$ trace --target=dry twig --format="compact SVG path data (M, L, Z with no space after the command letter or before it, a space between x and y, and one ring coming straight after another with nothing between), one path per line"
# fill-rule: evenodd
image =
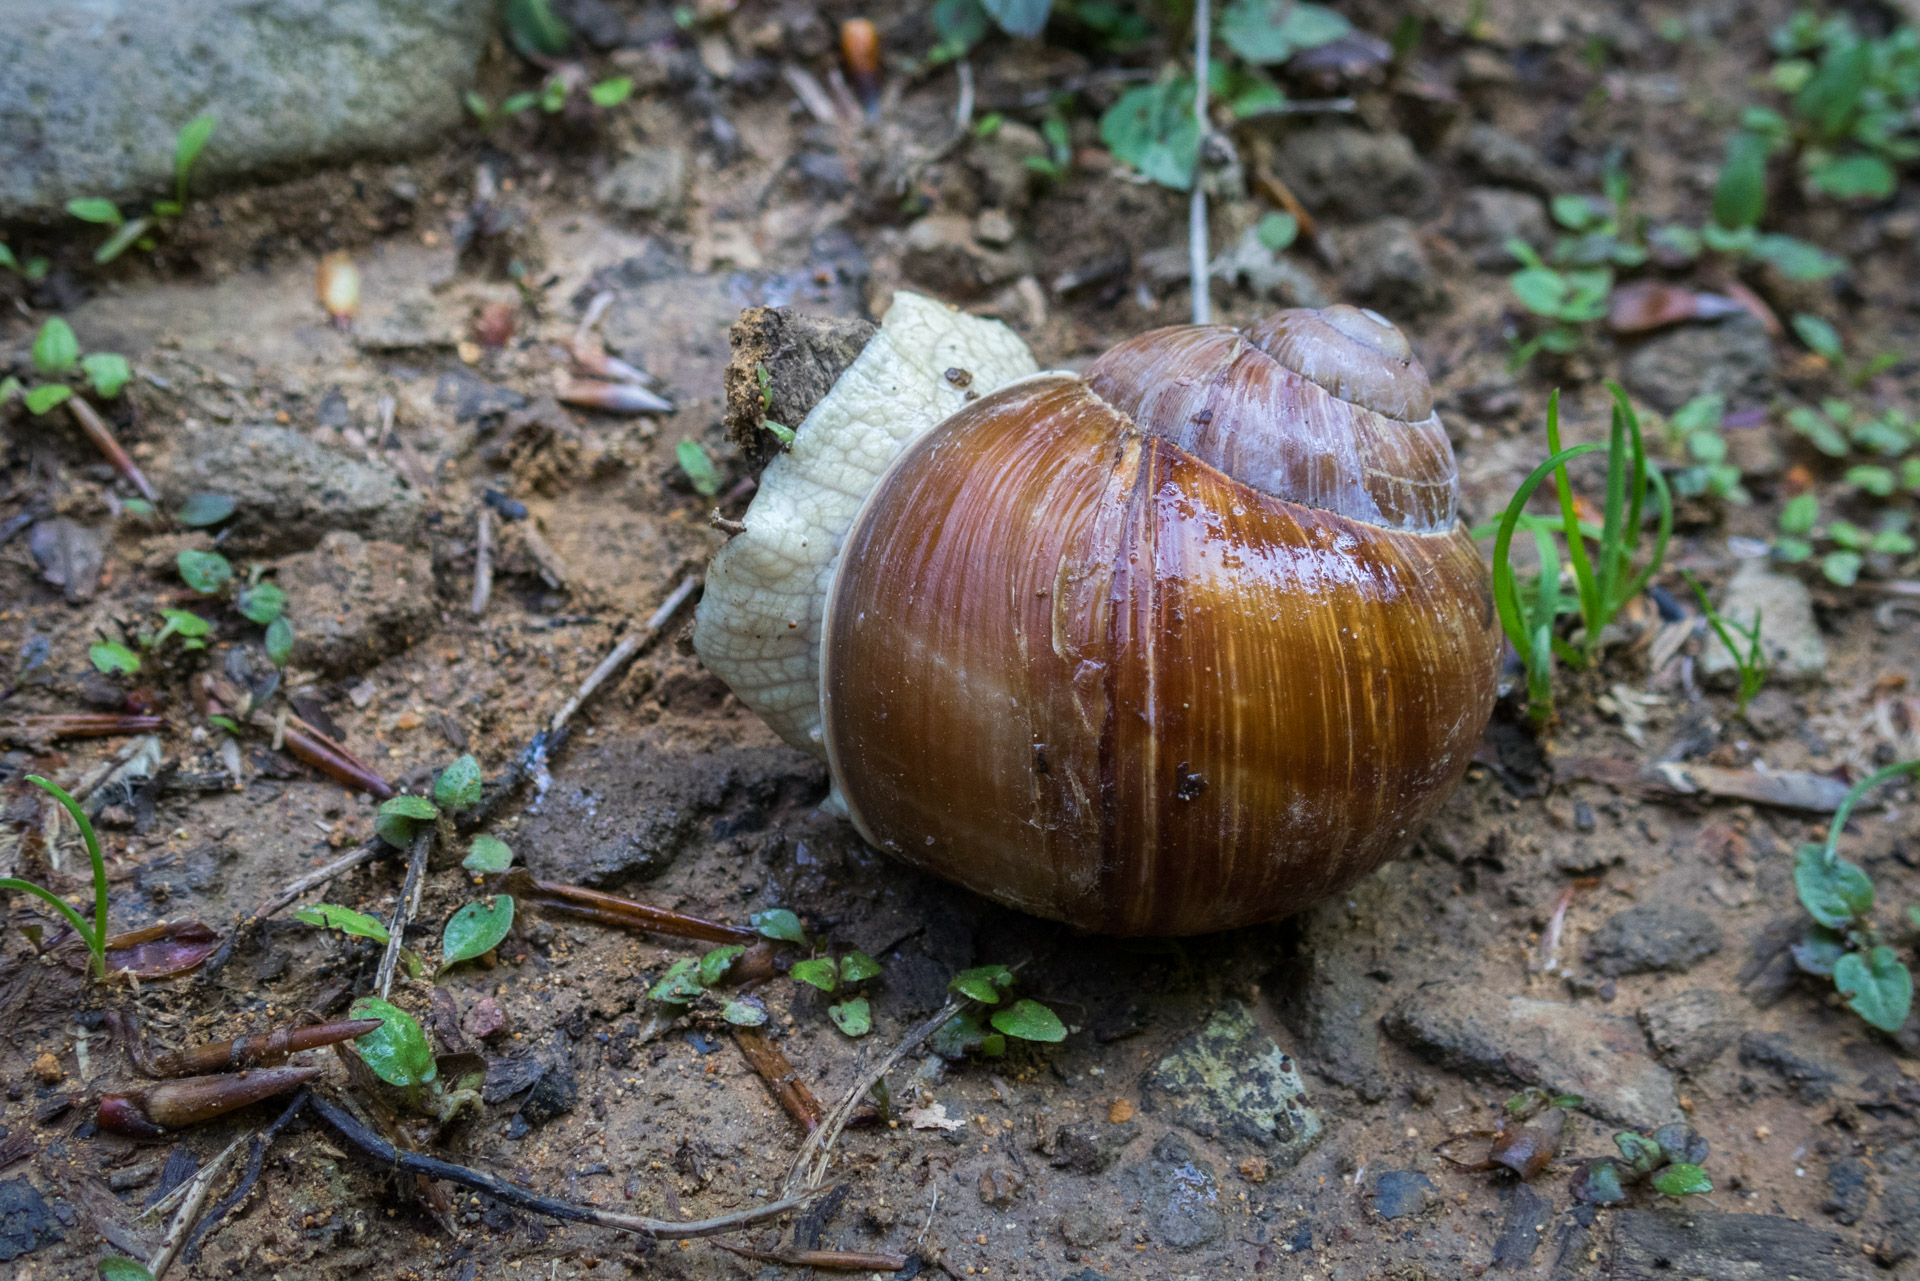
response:
M412 843L408 867L399 898L389 924L389 935L376 976L376 985L380 999L387 999L403 943L403 936L417 909L422 890L428 855L435 833L433 826L423 824Z
M492 553L492 527L491 514L482 504L476 518L476 546L475 577L470 609L472 616L479 617L486 611L491 595L493 576Z
M548 735L557 735L583 704L645 646L652 641L680 607L700 585L701 580L696 576L689 575L677 586L648 619L642 627L621 640L615 648L589 675L574 695L556 712L549 725Z
M735 1039L745 1058L766 1083L778 1102L811 1135L823 1124L824 1117L819 1103L790 1060L759 1028L737 1027L734 1031Z
M129 481L147 502L157 504L159 500L158 495L139 468L119 443L97 412L79 395L68 398L66 402L72 414L84 433L123 477Z

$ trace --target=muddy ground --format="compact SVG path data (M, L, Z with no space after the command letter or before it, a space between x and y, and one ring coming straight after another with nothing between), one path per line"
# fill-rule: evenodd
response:
M1467 780L1405 858L1297 919L1221 936L1163 942L1093 939L1009 912L880 857L817 807L827 781L700 669L680 613L488 824L535 874L730 923L775 906L883 962L870 1037L837 1032L818 992L782 978L762 988L778 1042L823 1101L943 1002L946 978L971 964L1022 962L1021 987L1069 1023L1067 1040L954 1063L917 1053L890 1077L896 1124L851 1129L838 1146L835 1194L785 1238L763 1228L736 1240L909 1254L909 1269L1030 1278L1311 1277L1920 1275L1920 1042L1876 1034L1786 958L1804 923L1791 883L1791 851L1824 832L1822 815L1668 792L1641 777L1654 760L1812 771L1847 781L1917 750L1911 695L1920 631L1868 589L1813 588L1824 670L1768 689L1745 718L1675 662L1650 671L1662 624L1644 601L1601 672L1565 675L1559 722L1537 737L1505 703ZM159 256L93 268L87 242L21 229L56 265L41 285L10 283L3 352L18 369L44 314L67 314L85 349L126 353L138 378L108 413L169 510L193 490L234 494L240 509L218 546L286 586L298 647L281 683L380 773L417 790L465 750L497 781L597 662L725 539L675 461L684 438L719 460L723 512L743 510L750 471L720 427L729 324L749 305L877 317L896 287L915 286L1008 321L1048 366L1078 366L1124 335L1186 318L1184 197L1106 173L1091 119L1110 97L1085 50L993 42L975 60L980 106L1038 126L1037 86L1073 93L1077 169L1043 182L993 141L952 141L953 73L893 76L877 123L822 124L776 74L782 59L828 74L821 32L845 14L749 3L716 30L594 55L638 77L636 99L596 122L526 119L401 165L370 164L202 199ZM1466 514L1485 520L1542 455L1545 394L1564 386L1569 437L1595 439L1626 343L1507 374L1514 310L1502 269L1477 268L1458 218L1473 189L1596 191L1606 149L1622 147L1642 208L1699 220L1729 122L1784 6L1516 11L1497 5L1474 41L1431 21L1413 79L1357 86L1354 116L1259 125L1244 138L1250 156L1308 128L1410 138L1415 279L1381 286L1361 258L1288 257L1328 299L1367 293L1413 334L1460 457ZM214 541L128 512L129 490L64 420L13 408L0 442L0 640L12 669L0 717L155 704L167 721L154 780L101 797L116 929L192 917L224 930L289 882L371 836L370 801L250 735L235 758L192 705L188 678L242 650L265 672L259 629L223 608L205 655L174 654L117 683L91 671L87 646L185 602L173 556ZM557 1196L674 1220L726 1214L777 1194L801 1136L710 1010L677 1020L646 991L692 945L526 912L495 958L439 977L462 1017L490 998L508 1021L490 1042L489 1103L436 1135L435 1152ZM134 1081L101 1016L120 1008L167 1046L265 1028L368 990L379 950L278 916L215 974L92 992L16 927L0 934L1 1242L17 1281L88 1276L102 1253L149 1253L161 1230L140 1208L274 1111L271 1102L154 1144L96 1132L90 1100ZM257 1187L176 1277L720 1277L788 1274L699 1242L660 1242L548 1220L457 1190L442 1215L323 1127L298 1120L273 1144ZM1606 1153L1613 1130L1685 1118L1710 1142L1714 1192L1675 1209L1643 1187L1625 1210L1577 1205L1563 1163L1529 1184L1450 1165L1435 1145L1491 1126L1524 1083L1585 1096L1563 1154ZM1829 315L1861 349L1911 351L1915 327L1914 192L1869 209L1789 211L1793 230L1854 257L1847 278L1774 305ZM1753 508L1687 507L1661 585L1683 598L1682 567L1719 586L1736 568L1728 536L1768 537L1794 464L1832 478L1782 423L1784 405L1826 384L1782 341L1734 402L1771 409L1741 444ZM23 776L79 779L123 742L68 740L8 750L0 866L82 895L86 861L70 828L48 848L46 810ZM673 413L622 418L553 400L575 324L603 290L607 347L657 377ZM1875 877L1884 915L1920 900L1911 793L1858 815L1846 848ZM602 179L641 146L684 160L687 182L641 214L620 209ZM318 255L348 249L365 281L352 331L331 328L313 297ZM308 897L387 916L401 887L401 857L362 866ZM475 880L454 864L430 871L412 942L428 953ZM59 517L98 559L54 584L29 534ZM497 547L491 604L472 616L476 518L490 490ZM1530 147L1539 168L1490 176L1475 124ZM1214 245L1229 248L1264 209L1248 194L1215 201ZM1329 240L1372 235L1380 209L1345 208L1324 191ZM1908 358L1867 389L1872 400L1907 404L1920 366ZM919 11L881 23L895 54L931 44ZM1242 322L1277 304L1219 284L1218 311ZM503 347L479 343L475 318L493 302L515 320ZM523 1089L544 1071L563 1106L522 1111ZM1013 237L988 245L963 220L1004 211ZM353 1094L338 1060L321 1052L326 1094ZM939 1106L956 1128L916 1128L904 1111ZM428 983L402 978L397 1001L425 1013ZM1543 957L1542 933L1568 894L1558 951ZM502 87L527 77L503 51L489 72ZM1690 13L1693 39L1654 35ZM1394 15L1351 11L1384 35Z

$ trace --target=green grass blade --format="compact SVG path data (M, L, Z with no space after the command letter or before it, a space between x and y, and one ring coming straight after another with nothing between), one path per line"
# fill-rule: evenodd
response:
M1622 603L1616 595L1620 578L1627 569L1629 550L1623 538L1621 527L1625 515L1627 480L1626 468L1622 464L1627 441L1624 425L1616 408L1612 417L1609 432L1607 486L1600 540L1600 575L1597 595L1603 612L1598 624L1602 629L1610 622ZM1590 650L1598 646L1598 632L1590 627L1587 643Z
M1831 823L1824 851L1825 861L1830 867L1837 859L1837 843L1847 820L1858 802L1879 785L1902 774L1913 774L1920 778L1920 760L1910 760L1890 765L1876 772L1852 788L1840 804Z
M92 953L98 951L94 936L78 912L50 891L36 884L17 878L0 878L0 890L14 890L26 892L38 897L60 911Z
M1634 463L1626 535L1628 548L1638 550L1649 471L1643 435L1638 418L1623 388L1616 382L1610 380L1607 385L1616 402L1616 412L1626 425L1632 443Z
M103 854L92 824L76 800L64 790L41 776L29 775L26 779L50 794L67 810L82 834L92 866L95 901L95 927L91 944L98 978L105 979L104 942L107 936L108 910L108 886Z
M1656 468L1647 473L1660 504L1659 523L1651 555L1647 563L1630 583L1622 598L1623 602L1637 596L1662 566L1673 528L1673 510L1670 490L1663 474Z
M1586 444L1555 453L1534 469L1515 492L1499 523L1493 555L1493 568L1495 603L1505 632L1522 658L1531 668L1532 636L1526 625L1510 560L1512 538L1522 519L1524 508L1537 488L1552 471L1574 458L1604 448L1597 444Z
M1597 596L1597 581L1581 535L1568 474L1564 462L1554 469L1555 486L1559 501L1567 545L1569 562L1574 575L1583 619L1587 629L1589 648L1593 643L1599 627L1600 602ZM1559 428L1559 392L1557 388L1550 397L1547 419L1547 436L1550 453L1557 457L1562 453ZM1591 448L1596 450L1605 447L1595 444Z

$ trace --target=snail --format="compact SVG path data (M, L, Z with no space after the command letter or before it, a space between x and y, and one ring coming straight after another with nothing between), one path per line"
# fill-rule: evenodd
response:
M902 291L876 334L765 471L743 529L713 557L693 636L702 661L784 739L829 763L830 800L875 848L1003 903L1095 933L1186 935L1280 918L1351 884L1408 847L1462 776L1494 704L1499 646L1487 568L1458 515L1457 468L1422 369L1401 332L1377 313L1349 306L1283 311L1243 330L1201 325L1159 329L1120 343L1079 374L1043 371L1011 330Z

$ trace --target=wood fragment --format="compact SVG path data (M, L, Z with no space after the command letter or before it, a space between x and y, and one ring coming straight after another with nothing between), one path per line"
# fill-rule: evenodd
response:
M149 1061L152 1076L177 1076L236 1071L279 1064L292 1054L319 1048L366 1034L382 1025L380 1019L356 1019L303 1027L283 1027L230 1040L208 1043L158 1055Z
M565 1221L583 1222L658 1239L690 1239L723 1235L786 1215L831 1190L819 1187L715 1218L681 1222L612 1213L595 1207L548 1197L485 1172L395 1147L335 1105L317 1096L311 1100L311 1108L350 1145L385 1168L440 1179L484 1193L511 1206Z
M566 586L570 578L569 568L531 521L523 528L523 537L527 550L533 559L541 577L549 587L558 589Z
M488 888L490 892L512 894L517 904L555 910L598 923L697 940L727 944L741 943L756 945L765 942L754 928L713 922L595 890L537 880L524 868L517 868L496 878ZM737 978L742 981L750 975L742 974Z
M376 975L376 986L380 999L387 1000L402 946L404 934L418 908L429 851L436 833L433 824L422 824L412 843L407 871L398 900L388 926L389 936Z
M160 716L101 713L72 713L18 716L0 723L0 741L16 742L23 745L63 738L91 738L137 734L150 734L167 729L166 720Z
M287 716L283 722L262 711L255 711L249 719L254 727L269 733L279 733L282 744L294 757L353 789L366 792L379 800L390 799L398 790L381 774L346 748L296 716Z
M493 579L492 548L492 518L486 506L482 503L476 517L475 577L469 612L476 618L484 614L490 601Z
M65 402L84 433L120 475L127 479L148 503L159 504L158 495L139 468L121 446L104 421L88 402L78 395L74 395Z
M733 1036L744 1057L766 1083L777 1101L810 1135L823 1124L824 1116L819 1103L794 1066L781 1049L758 1027L736 1027Z

